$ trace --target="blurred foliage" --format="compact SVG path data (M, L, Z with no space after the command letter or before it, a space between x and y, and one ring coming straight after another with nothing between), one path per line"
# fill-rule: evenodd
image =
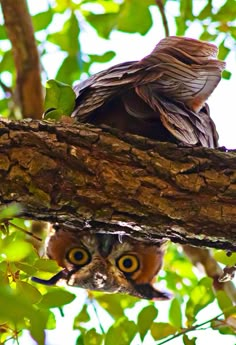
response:
M74 330L79 333L75 345L95 345L162 344L162 340L166 341L181 337L183 344L190 345L198 344L196 337L190 337L188 332L199 329L204 325L205 329L213 329L223 335L227 334L235 337L236 329L236 308L225 292L220 291L215 294L212 289L212 280L206 277L198 278L195 274L192 266L183 253L181 247L170 245L165 256L165 266L159 278L159 284L165 281L167 286L171 287L175 297L170 301L157 303L146 301L141 301L134 297L117 294L105 294L97 292L89 292L82 298L81 290L77 289L80 297L76 299L75 289L71 292L64 288L53 286L46 286L34 283L31 278L34 274L46 280L61 270L54 261L41 258L31 243L31 238L26 232L29 226L24 220L14 218L10 220L8 218L18 214L20 210L16 204L0 210L1 227L0 238L0 345L11 339L17 340L20 345L22 330L28 330L37 344L42 345L47 344L45 332L56 329L56 318L53 311L59 310L63 318L65 306L75 300L76 310L80 310L74 317L70 316ZM214 304L220 314L213 317L207 317L207 307ZM166 309L164 320L161 310ZM201 317L198 315L203 311Z
M155 0L148 0L144 1L134 0L48 0L46 9L44 5L42 12L34 13L32 19L42 63L42 78L46 81L48 72L44 62L49 60L58 65L57 71L50 77L70 85L88 74L92 64L109 62L115 55L115 51L105 51L100 56L96 51L100 38L108 40L112 32L117 31L133 34L145 35L151 29L153 22L152 9L157 6ZM231 0L221 0L217 1L207 0L165 0L164 3L167 20L172 21L174 16L175 26L172 22L171 33L179 35L187 35L190 30L198 32L200 39L215 42L219 47L219 59L225 59L234 48L236 36L236 3ZM0 55L0 86L2 90L2 98L0 92L0 113L4 116L14 116L17 110L14 100L14 92L16 76L11 49L3 23L0 27L0 40L1 44ZM83 35L91 32L91 28L95 29L98 39L93 54L87 54L85 49L86 43L81 44ZM230 71L225 70L223 74L224 78L229 79L231 75ZM30 8L34 8L34 0L28 0ZM160 30L162 25L160 19Z
M222 291L215 294L212 289L212 280L195 274L195 269L185 256L180 247L170 245L165 258L165 266L159 278L159 283L164 285L173 292L174 298L169 302L161 302L157 303L139 300L129 296L104 294L89 292L86 297L75 301L78 312L74 319L73 326L78 335L76 345L109 344L123 345L134 344L160 344L179 336L185 345L198 344L196 337L188 333L204 325L205 329L213 329L221 334L236 334L236 309L227 295ZM152 8L157 6L155 0L47 0L47 7L38 13L32 12L32 19L42 63L42 80L47 80L47 73L46 63L47 59L58 62L57 56L60 56L58 68L53 77L61 82L53 86L52 90L56 95L51 93L46 100L46 108L59 108L59 117L61 111L69 113L74 100L69 88L62 83L70 84L88 75L93 64L109 62L115 55L114 51L105 51L99 55L95 45L93 54L85 54L81 36L91 27L96 31L98 43L100 38L108 40L112 32L116 30L131 34L145 35L153 25ZM0 233L0 345L14 338L20 343L21 330L28 330L38 345L46 344L44 331L57 328L54 311L59 310L64 315L64 306L75 299L75 294L58 287L42 286L32 282L30 278L36 274L46 280L61 269L52 261L40 258L26 233L30 227L30 223L16 218L21 210L19 206L13 205L0 211L1 224ZM219 59L225 59L233 49L236 36L236 3L231 0L222 1L202 0L164 0L165 10L168 21L172 7L177 9L174 15L176 35L188 35L188 31L197 27L200 33L198 38L216 43L219 47ZM0 112L2 116L16 118L17 108L14 91L16 78L12 52L3 23L0 26L0 85L1 89ZM221 251L215 253L215 258L224 264L235 264L235 257L229 257ZM208 318L207 307L213 304L220 314ZM230 71L224 71L224 78L230 78ZM165 317L158 311L164 308L167 311ZM31 10L34 0L27 0ZM55 105L54 96L59 103ZM70 101L64 99L65 94ZM57 117L58 113L50 115ZM68 330L65 335L69 338Z

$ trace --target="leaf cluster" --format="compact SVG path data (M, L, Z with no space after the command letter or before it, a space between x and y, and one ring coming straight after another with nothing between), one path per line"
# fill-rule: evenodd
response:
M93 63L106 63L113 59L116 54L113 50L108 50L99 55L97 49L100 43L110 39L112 32L119 31L124 33L145 35L152 27L154 19L153 10L158 8L155 0L140 1L136 0L129 1L101 0L85 0L81 1L69 0L49 0L47 7L36 13L32 14L32 20L42 64L42 76L44 80L54 78L64 83L71 84L88 74ZM216 42L219 47L219 58L224 60L233 48L236 36L235 23L236 5L230 0L226 0L223 6L218 5L211 0L204 0L200 2L195 0L163 0L165 14L168 22L172 22L172 16L174 16L176 35L188 35L188 31L196 27L199 32L200 39ZM16 117L19 110L14 100L14 92L16 81L15 68L11 49L4 24L0 28L0 40L1 44L0 55L0 84L4 97L0 97L0 111L2 115ZM97 36L97 44L94 48L94 52L88 53L85 37L89 38L94 29ZM34 0L28 0L29 7L34 9ZM225 71L223 76L228 79L231 75L230 71ZM49 70L53 64L53 73ZM176 9L174 14L172 4Z
M215 294L212 289L212 280L208 278L198 278L193 271L193 267L183 254L180 248L171 245L166 253L165 268L159 279L159 284L164 280L168 288L172 290L175 296L170 302L162 302L156 303L145 301L141 301L136 298L118 294L112 295L93 292L89 292L86 299L81 298L77 299L75 294L59 287L42 286L31 281L31 276L36 275L45 279L49 278L60 270L54 261L40 258L27 233L30 223L16 218L12 219L10 223L5 219L21 211L14 205L1 211L0 218L2 220L0 244L0 345L13 338L19 341L23 330L28 330L35 341L40 345L46 344L46 332L56 328L56 318L54 312L58 308L63 316L63 306L75 300L76 306L81 311L74 317L73 328L79 333L75 344L80 345L98 344L107 345L116 343L120 345L137 344L161 344L177 337L181 337L185 345L197 344L197 338L189 335L190 331L197 330L204 324L207 329L212 328L223 334L235 334L236 330L235 321L236 309L227 295L222 291ZM217 305L221 314L212 318L199 321L199 314L212 304ZM166 303L168 312L162 317L162 303Z

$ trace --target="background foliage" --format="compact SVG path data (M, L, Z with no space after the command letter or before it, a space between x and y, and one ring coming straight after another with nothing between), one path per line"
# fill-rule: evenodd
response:
M221 341L228 339L232 345L236 330L236 310L230 298L222 291L215 293L212 288L212 280L196 270L184 254L181 247L170 245L165 258L165 266L159 278L160 283L173 292L174 298L169 302L154 303L120 295L108 295L91 292L86 294L79 289L69 291L62 288L40 286L31 281L30 277L36 274L46 278L54 274L59 269L54 262L41 258L34 246L35 241L24 232L30 230L31 222L14 218L19 212L18 206L14 205L1 211L0 218L2 222L0 244L0 344L10 343L11 339L23 345L22 330L29 330L32 338L39 344L50 344L45 339L45 330L59 329L55 322L65 315L64 319L69 318L75 332L69 341L78 345L101 344L133 345L142 344L163 344L168 341L172 344L176 344L175 339L180 339L178 343L187 345L204 344L199 334L193 331L200 329L214 330L222 335ZM98 55L96 45L93 53L86 53L86 30L94 30L97 36L107 41L114 30L130 34L130 40L136 34L145 35L153 25L152 9L158 9L162 15L158 24L162 32L180 35L187 35L189 29L197 27L200 34L200 39L216 42L219 47L219 59L225 59L234 46L236 35L236 4L230 0L223 1L201 0L172 0L160 1L148 0L144 1L136 0L47 0L38 13L32 1L28 1L41 60L42 78L45 83L49 76L69 84L89 75L95 63L103 64L111 61L116 55L116 51L108 50ZM0 27L0 112L3 116L15 119L21 117L15 91L16 75L11 46L8 40L3 21ZM224 263L227 257L221 252L216 252L216 259ZM53 58L57 67L53 76L49 68ZM176 15L171 17L168 13L170 8L175 8ZM64 307L75 299L79 295L73 307ZM230 71L224 71L224 78L230 78ZM66 338L70 339L70 330L65 329ZM234 264L233 259L228 259L227 264ZM60 344L59 336L55 343Z

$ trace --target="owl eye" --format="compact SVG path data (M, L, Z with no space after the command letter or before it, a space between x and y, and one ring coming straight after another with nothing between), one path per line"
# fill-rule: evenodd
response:
M87 264L91 261L91 256L89 252L84 248L73 248L69 250L66 257L67 257L68 261L73 264L79 266L83 266Z
M139 262L138 258L135 255L127 254L122 256L117 260L117 265L119 269L125 273L133 273L138 270L139 266Z

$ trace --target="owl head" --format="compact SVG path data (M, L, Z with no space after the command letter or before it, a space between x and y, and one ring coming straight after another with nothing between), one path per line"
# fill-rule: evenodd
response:
M162 265L163 253L163 246L145 243L132 239L127 236L121 238L117 235L80 233L67 231L59 229L50 236L47 246L47 255L52 259L56 260L59 265L65 268L49 280L44 280L37 278L33 278L34 281L45 284L50 285L56 284L61 279L66 280L68 285L81 287L87 289L108 292L115 292L126 293L140 298L144 298L154 300L165 300L171 298L167 292L162 292L154 288L153 283Z

